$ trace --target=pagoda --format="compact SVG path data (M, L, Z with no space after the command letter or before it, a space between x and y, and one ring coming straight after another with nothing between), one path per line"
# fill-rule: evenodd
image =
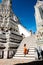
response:
M2 0L2 3L0 5L0 58L12 58L15 54L19 46L21 41L22 41L23 37L20 35L18 26L19 22L19 20L17 16L13 13L12 8L12 0Z

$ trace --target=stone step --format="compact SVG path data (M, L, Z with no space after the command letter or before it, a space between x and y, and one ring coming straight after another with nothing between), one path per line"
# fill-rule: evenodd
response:
M16 52L20 52L18 51L22 52L25 50L19 50ZM31 51L35 52L35 50L31 50L33 49L29 50L31 53Z
M26 49L32 50L30 49L35 50L35 48L34 47L30 47ZM23 50L24 48L23 47L21 48L20 46L19 50Z
M23 53L24 51L23 49L22 51L20 50L16 52L19 53ZM36 52L34 51L36 50L29 50L29 54L31 52L32 53Z
M29 44L31 45L27 44L28 47L32 47L35 48L36 46L37 45ZM25 46L23 45L22 45L23 48ZM20 47L21 47L21 46L20 46Z
M34 47L36 46L32 44L31 43L29 47Z
M14 56L24 56L24 54L17 54ZM29 55L25 55L28 56L36 56L33 54L27 54Z
M29 45L28 47L28 44L27 44L27 48L33 48L33 49L37 46ZM21 49L25 47L22 45L18 48L22 47L21 48Z
M16 53L16 56L18 54L19 55L23 55L25 53ZM31 52L28 52L29 56L31 53L32 55L36 53L32 52L34 53Z
M35 48L31 47L33 48L27 48L30 50L35 50ZM22 51L24 48L20 49L18 49Z
M12 57L15 59L22 59L26 60L27 59L31 61L31 60L35 60L34 56L33 58L31 57L32 58L28 57Z
M24 57L24 54L20 55L21 54L17 55L17 54L14 56L19 57ZM26 57L35 57L35 55L28 55L30 54L26 55Z

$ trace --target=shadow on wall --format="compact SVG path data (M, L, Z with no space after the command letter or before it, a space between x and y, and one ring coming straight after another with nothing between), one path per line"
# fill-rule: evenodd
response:
M35 61L27 63L17 64L14 65L43 65L43 60L41 61Z

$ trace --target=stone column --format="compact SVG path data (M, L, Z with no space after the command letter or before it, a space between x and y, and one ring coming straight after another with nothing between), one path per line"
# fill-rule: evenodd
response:
M6 33L7 43L5 43L5 47L6 47L4 51L4 58L7 58L8 53L9 43L9 37L10 31L9 31L7 32Z

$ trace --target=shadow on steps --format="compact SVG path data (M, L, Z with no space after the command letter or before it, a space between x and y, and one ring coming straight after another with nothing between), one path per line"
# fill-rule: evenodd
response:
M35 61L27 63L26 63L14 64L17 65L43 65L43 60L39 60L41 61Z

